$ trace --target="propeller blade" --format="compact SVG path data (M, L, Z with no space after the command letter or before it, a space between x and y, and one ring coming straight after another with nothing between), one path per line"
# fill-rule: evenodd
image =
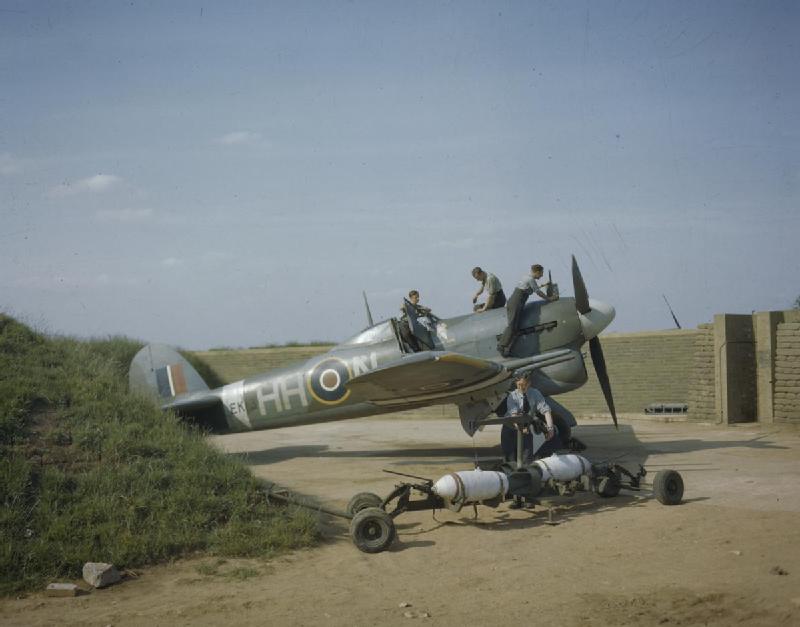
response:
M610 384L603 352L600 341L598 337L593 337L589 343L590 353L600 386L602 390L613 420L615 428L618 430L617 418Z
M592 310L590 309L589 302L588 293L579 268L574 255L572 257L572 274L576 308L580 314L585 314Z

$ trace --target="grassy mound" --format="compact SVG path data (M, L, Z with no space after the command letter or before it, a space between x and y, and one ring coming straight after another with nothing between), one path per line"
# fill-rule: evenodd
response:
M306 511L269 505L248 469L205 444L200 432L159 411L151 402L127 392L127 367L140 344L124 338L84 342L72 339L45 337L0 313L0 594L27 589L57 578L78 578L85 561L107 561L125 569L201 551L227 556L268 556L278 551L312 544L317 534L315 517Z

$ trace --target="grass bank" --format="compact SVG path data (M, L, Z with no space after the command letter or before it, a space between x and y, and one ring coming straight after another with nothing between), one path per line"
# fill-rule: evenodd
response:
M127 392L127 367L141 344L124 338L87 341L41 335L0 313L0 549L0 594L38 587L51 579L79 577L84 561L108 561L122 568L137 567L197 552L228 556L270 556L277 552L313 544L317 535L316 518L307 511L268 504L248 468L208 446L199 431L158 410L150 401Z

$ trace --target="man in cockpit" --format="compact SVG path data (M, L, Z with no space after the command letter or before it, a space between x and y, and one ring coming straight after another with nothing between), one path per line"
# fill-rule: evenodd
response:
M418 340L411 331L408 318L409 313L408 309L412 309L411 313L419 324L423 326L428 332L433 333L435 330L435 322L436 318L432 313L431 309L419 304L420 296L418 290L411 290L401 306L401 314L399 323L400 333L403 339L415 353L422 350Z
M416 315L417 320L429 331L433 331L433 317L431 309L419 304L420 298L419 292L416 290L411 290L408 294L408 298L401 306L401 319L406 317L406 303L410 303Z

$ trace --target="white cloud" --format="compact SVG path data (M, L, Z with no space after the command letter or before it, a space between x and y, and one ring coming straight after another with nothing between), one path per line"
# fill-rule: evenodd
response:
M96 211L95 215L98 220L104 222L115 222L126 223L143 222L148 221L155 216L152 208L140 208L136 209L130 208L123 208L121 209L106 209Z
M236 145L251 144L256 142L261 139L261 134L249 131L234 131L226 134L218 138L216 142L223 145Z
M72 182L66 181L53 188L50 192L50 197L64 197L86 192L87 193L99 193L107 191L122 182L121 178L115 175L105 174L97 174L92 176Z
M179 258L173 257L169 257L162 260L161 264L166 267L176 267L184 264L184 260Z
M9 176L21 172L27 163L27 160L20 159L15 157L9 153L0 153L0 175L5 176Z

